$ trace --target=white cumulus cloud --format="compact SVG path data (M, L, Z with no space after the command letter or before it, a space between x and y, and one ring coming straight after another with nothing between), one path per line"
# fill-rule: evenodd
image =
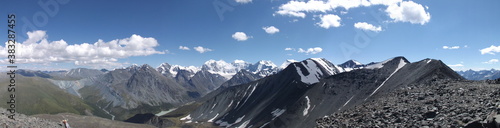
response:
M235 32L232 36L232 38L238 41L245 41L249 39L249 38L253 38L251 36L247 36L244 32Z
M309 48L306 50L305 50L301 48L298 49L298 53L314 54L316 54L322 52L323 49L319 47L315 47L313 48Z
M244 4L252 2L252 0L235 0L237 3Z
M294 48L285 48L286 51L296 50Z
M263 27L263 31L264 29L266 33L270 34L274 34L280 31L279 29L273 26L269 26L267 27Z
M446 49L459 49L461 47L459 46L444 46L441 48Z
M213 51L212 49L201 47L203 46L198 46L196 47L192 48L200 53L203 53Z
M382 31L382 30L381 26L375 26L371 24L369 24L365 22L358 22L354 24L354 27L360 29L370 31L378 32Z
M465 65L461 64L456 64L452 65L447 65L450 67L463 67Z
M315 0L310 0L306 2L302 1L298 1L292 0L287 3L280 6L278 11L276 11L277 14L290 16L297 17L305 18L306 14L303 12L324 12L332 10L331 6L326 3L327 2Z
M94 43L68 44L65 40L53 41L49 41L47 37L48 37L45 31L37 30L38 31L27 32L28 38L26 41L16 44L16 63L38 63L42 64L61 63L74 63L75 65L94 66L98 65L119 66L123 65L117 61L121 58L126 58L134 56L146 56L154 54L165 54L165 51L158 51L154 49L159 45L156 39L149 37L144 37L134 34L129 37L121 39L117 39L106 42L100 39ZM0 51L8 51L5 47L0 46ZM1 57L6 56L7 52L0 52ZM4 58L0 63L7 63Z
M487 54L489 54L496 55L494 54L500 52L500 46L496 46L492 45L490 47L486 48L480 50L481 54L484 54L482 55Z
M490 60L482 63L489 64L494 64L499 62L499 60L497 59L492 59Z
M306 2L302 0L293 0L281 5L275 13L277 14L289 16L298 17L304 18L306 16L305 12L309 13L320 12L324 13L339 8L343 8L347 10L358 7L365 6L365 7L375 5L387 5L385 6L396 4L402 1L403 0L369 0L371 1L365 0L309 0Z
M428 22L431 18L431 17L430 13L426 12L426 11L422 5L414 2L412 1L404 1L397 4L395 4L389 5L385 11L388 13L389 17L395 21L396 22L409 22L413 24L419 24L423 25Z
M348 10L352 8L365 7L380 5L387 7L385 11L390 18L394 22L408 22L414 24L419 24L423 25L429 22L431 18L430 13L426 11L430 8L417 3L412 1L394 0L292 0L284 4L280 5L273 15L280 15L285 16L305 18L310 13L314 14L321 13L325 14L334 12L338 12L338 8L342 8L347 11L340 10L340 14L346 14Z
M319 26L324 28L327 29L331 27L338 27L342 24L340 24L341 18L339 16L332 14L326 14L328 15L324 15L319 18L321 18L321 22L317 23L318 26L319 24Z
M190 48L185 46L179 46L179 49L184 50L190 50Z

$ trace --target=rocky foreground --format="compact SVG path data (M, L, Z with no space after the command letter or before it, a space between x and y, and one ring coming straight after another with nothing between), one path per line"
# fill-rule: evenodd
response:
M317 127L332 127L336 128L341 127L444 127L499 128L500 118L500 84L489 84L483 81L452 81L442 80L429 83L431 84L414 85L404 88L396 90L384 96L347 110L317 119Z
M78 115L70 113L62 113L54 115L44 114L29 116L22 114L16 113L15 120L9 119L7 115L11 113L5 109L0 107L0 128L64 128L61 121L63 120L67 120L71 128L131 128L155 128L151 125L130 123L118 121L113 121L108 119L92 116L88 116Z
M15 120L8 118L7 114L11 114L6 109L2 108L0 108L0 128L63 128L63 127L59 122L55 122L40 118L27 116L23 114L20 114L16 113Z

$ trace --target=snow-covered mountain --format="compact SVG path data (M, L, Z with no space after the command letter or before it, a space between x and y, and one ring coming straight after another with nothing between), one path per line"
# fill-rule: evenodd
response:
M278 68L273 62L269 61L262 60L258 62L249 66L247 69L248 71L258 75L262 77L268 76L276 73L280 70Z
M222 60L217 61L215 60L207 60L202 66L201 70L207 71L213 74L218 74L224 77L228 80L229 79L239 71L239 70L248 68L250 65L250 64L243 61L238 61L238 60L232 63L228 63Z
M161 73L163 75L167 76L176 77L179 71L183 70L188 72L193 75L189 76L191 77L197 72L201 69L200 68L193 66L188 66L186 67L178 65L171 65L167 63L162 63L158 68L157 66L157 71Z
M323 58L310 58L299 63L299 62L294 63L290 64L293 65L301 79L302 82L308 84L313 84L319 81L321 78L339 73L343 72L345 71L341 68L335 65Z
M282 63L279 68L281 69L285 69L289 64L296 62L299 62L297 60L289 59L288 59Z

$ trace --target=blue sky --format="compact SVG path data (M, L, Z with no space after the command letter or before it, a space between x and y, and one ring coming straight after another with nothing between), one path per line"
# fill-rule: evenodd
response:
M20 0L0 3L0 12L4 15L16 13L16 29L19 45L18 65L22 68L45 70L56 70L80 67L112 69L137 64L148 64L155 67L164 62L187 66L191 65L200 66L209 59L222 60L231 62L237 59L253 63L262 60L270 60L279 65L287 59L303 60L314 57L323 57L337 64L353 59L365 63L381 61L396 56L404 56L412 62L427 58L441 59L455 70L476 69L500 69L498 59L500 59L500 15L494 14L500 11L500 1L490 0L482 2L445 0L438 1L420 0L411 1L405 0L382 1L378 0L333 0L323 1L313 0L299 1L291 0L205 0L201 1L183 0L173 0L163 1L157 0L129 1L111 0L107 1L45 0L34 1ZM7 29L7 16L1 16L0 21L6 21L0 28ZM267 32L263 28L272 26L277 29ZM5 57L1 58L0 64L6 66ZM3 51L0 55L7 56L4 44ZM27 41L29 31L32 35L32 39ZM0 40L7 40L6 36L0 36Z

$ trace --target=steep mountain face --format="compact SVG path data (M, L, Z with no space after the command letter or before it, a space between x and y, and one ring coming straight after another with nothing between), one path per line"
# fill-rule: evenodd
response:
M172 66L170 64L166 63L162 63L158 68L157 66L157 71L161 73L163 75L167 77L174 77L176 76L172 74L174 74L172 70L173 70Z
M162 103L182 103L188 100L185 94L186 90L181 86L177 84L174 80L164 77L160 74L153 68L148 65L144 65L136 71L128 80L126 84L126 94L129 94L131 100L136 101L141 101L151 106L156 106Z
M403 57L397 57L381 62L372 64L362 69L354 70L347 72L341 68L332 64L324 59L313 58L291 64L281 72L246 84L229 87L206 101L182 120L186 122L211 122L218 126L227 127L259 127L263 126L276 127L310 127L315 125L315 120L325 115L348 109L353 107L378 98L383 94L390 92L394 89L406 86L412 84L423 83L439 79L464 79L448 67L439 60L423 60L415 63L411 63Z
M157 111L161 108L183 103L190 101L193 97L189 97L188 92L185 88L178 84L171 78L163 76L153 68L148 65L137 66L135 65L124 69L117 69L102 75L87 79L83 83L86 85L81 89L79 91L83 99L107 111L109 115L114 116L119 120L123 120L128 118L135 114L145 111Z
M325 77L341 72L340 70L335 68L331 63L323 59L316 58L290 64L287 68L275 75L272 75L250 83L237 86L233 86L229 87L211 99L207 101L194 111L185 119L189 119L189 122L213 122L218 125L223 127L242 126L249 126L255 124L250 122L256 122L270 120L280 115L282 111L281 108L284 106L289 105L299 98L302 94L306 92L313 82Z
M186 67L178 65L171 65L167 63L162 63L158 68L157 66L157 71L161 73L163 75L169 77L175 77L180 74L178 73L181 72L181 74L180 75L184 77L185 76L189 77L187 78L193 77L194 74L200 70L199 68L194 66L190 66Z
M185 85L185 87L194 92L191 94L189 94L193 97L197 98L202 96L209 92L214 90L218 88L220 85L226 81L227 81L226 77L223 76L218 74L214 74L208 71L202 69L202 70L198 72L188 81L188 85Z
M492 70L482 70L478 71L470 70L462 71L458 71L456 72L465 78L465 79L472 80L482 80L491 79L489 80L500 78L500 70L490 69Z
M248 65L244 63L228 63L222 60L217 61L213 60L210 60L206 62L202 66L201 70L206 71L213 74L218 74L226 78L226 80L230 79L233 75L237 73L239 70L244 69L248 67Z
M203 65L201 70L204 70L209 72L213 74L218 74L224 76L228 80L234 75L238 72L243 69L253 73L253 74L257 74L263 77L273 74L274 74L279 70L278 68L273 62L269 61L262 60L254 64L253 64L239 60L237 60L231 63L225 63L227 62L221 60L217 61L213 60L209 60Z
M262 77L268 76L273 74L277 73L278 69L278 68L273 62L269 61L266 61L262 60L254 64L249 66L247 69L254 74L256 74Z

